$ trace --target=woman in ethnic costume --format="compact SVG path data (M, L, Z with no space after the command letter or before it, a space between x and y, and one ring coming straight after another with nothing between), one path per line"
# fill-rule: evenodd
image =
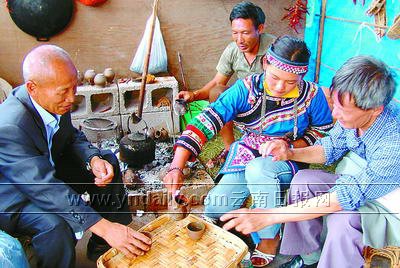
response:
M234 120L235 124L243 133L243 137L232 144L225 163L220 172L222 177L218 184L209 192L205 202L205 215L216 219L226 212L240 208L247 197L251 194L254 208L269 208L279 206L281 198L281 191L288 189L292 178L299 169L305 168L304 164L288 161L274 161L260 149L260 145L271 139L279 139L284 141L282 146L293 147L303 147L310 146L328 130L332 127L332 119L330 110L322 89L312 82L304 81L303 77L307 71L310 53L304 41L288 36L283 36L275 41L268 50L263 60L264 73L249 76L244 79L238 81L221 95L216 102L212 103L200 114L191 121L176 143L174 159L164 181L168 189L173 193L182 186L183 178L182 169L188 160L197 156L205 143L218 133L225 123ZM271 262L274 258L279 241L279 232L280 225L274 225L257 232L262 241L258 244L252 259L253 263L262 260L260 264L265 265Z

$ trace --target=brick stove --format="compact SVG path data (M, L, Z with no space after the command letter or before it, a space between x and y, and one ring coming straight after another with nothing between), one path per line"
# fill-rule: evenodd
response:
M118 79L113 83L109 84L105 87L100 87L93 85L86 85L78 86L76 99L71 113L73 125L78 128L83 120L89 118L105 118L115 122L124 133L128 131L127 121L131 113L138 110L140 82L136 82L129 79ZM157 129L165 128L170 133L179 133L179 117L172 113L169 106L159 105L165 100L173 101L174 97L178 93L179 89L177 80L171 76L166 77L156 77L155 82L150 84L146 84L145 95L143 109L143 119L147 122L148 126ZM131 125L132 131L138 131L134 127L140 128L144 127L140 124L136 126Z
M126 133L128 129L127 122L131 113L138 110L140 82L135 82L128 79L120 79L115 82L104 87L84 85L78 87L76 100L71 114L74 126L79 127L83 120L91 118L102 118L110 120L117 124L119 129ZM132 212L139 210L146 211L157 211L167 209L168 201L166 189L162 185L162 178L168 168L173 156L172 149L173 145L171 140L170 142L157 142L156 149L156 160L140 169L133 169L121 162L121 168L128 195L128 201ZM147 84L145 94L143 109L143 118L147 125L158 130L165 127L170 135L179 134L179 117L175 115L171 116L171 106L159 105L167 99L172 102L178 91L178 81L173 77L157 77L155 83ZM202 204L205 197L213 185L213 180L198 161L191 164L190 168L186 169L187 175L184 185L181 190L184 195L192 199L194 204ZM90 142L97 143L101 149L110 149L115 152L119 149L116 138L98 140L93 138ZM132 132L140 130L144 126L139 123L138 125L129 124ZM87 133L88 137L96 137Z

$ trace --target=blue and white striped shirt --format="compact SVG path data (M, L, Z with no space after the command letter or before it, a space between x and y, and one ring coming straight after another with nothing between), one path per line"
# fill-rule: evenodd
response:
M342 175L337 179L336 184L331 190L337 193L338 200L341 206L345 210L354 210L362 206L369 200L374 200L387 194L400 186L400 110L397 104L392 102L387 106L368 130L360 138L357 134L356 129L345 129L337 122L334 127L329 133L329 136L323 138L317 141L315 145L322 145L324 149L326 160L326 165L330 165L344 156L347 152L352 151L367 161L367 166L359 176L355 177L347 175Z

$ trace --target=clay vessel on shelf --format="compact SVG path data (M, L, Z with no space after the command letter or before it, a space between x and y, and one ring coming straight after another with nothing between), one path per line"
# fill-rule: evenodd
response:
M105 86L107 81L105 76L102 74L96 74L94 78L94 83L96 86L103 87Z
M115 73L112 68L106 68L103 73L105 77L106 78L108 83L112 83L115 77Z
M95 84L94 83L94 78L96 75L95 71L93 69L89 69L85 71L84 76L85 80L91 85Z

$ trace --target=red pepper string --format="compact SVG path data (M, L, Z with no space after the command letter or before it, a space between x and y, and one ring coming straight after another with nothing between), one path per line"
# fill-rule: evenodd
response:
M290 27L295 30L296 33L298 33L298 27L302 26L301 20L302 22L305 18L305 14L307 13L308 15L307 4L307 0L305 0L305 2L302 1L304 0L296 0L293 6L284 9L289 12L281 18L283 19L281 20L286 20L286 18L289 22L289 27Z
M6 8L9 13L10 11L8 3L8 0L5 0Z

